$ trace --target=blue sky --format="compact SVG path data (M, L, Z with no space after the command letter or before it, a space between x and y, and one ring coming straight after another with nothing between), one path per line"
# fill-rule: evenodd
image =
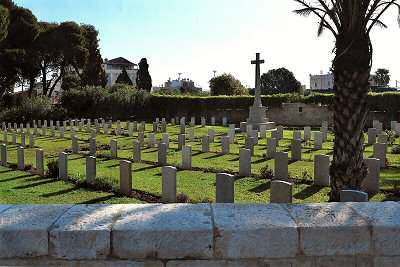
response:
M182 77L192 79L203 88L208 89L208 81L213 75L213 70L217 70L217 75L225 72L234 74L246 86L254 87L254 66L249 63L258 51L266 62L261 68L262 73L274 68L285 67L294 72L296 78L309 87L309 74L316 74L322 71L326 73L331 65L334 40L327 31L320 39L316 37L317 19L300 17L290 12L300 6L291 0L15 0L16 4L31 9L39 20L55 22L72 21L94 25L99 31L101 53L103 57L109 59L121 56L136 63L143 57L147 58L150 65L150 73L153 79L153 85L160 85L170 77L177 78L179 72L183 73ZM392 75L392 86L397 78L400 82L400 52L397 47L400 42L400 29L396 23L396 10L392 9L383 19L390 28L386 30L375 29L372 35L374 47L374 59L373 72L379 67L388 68Z

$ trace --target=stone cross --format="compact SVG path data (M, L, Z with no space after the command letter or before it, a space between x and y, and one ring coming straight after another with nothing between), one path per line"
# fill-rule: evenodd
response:
M255 64L256 66L256 71L255 76L256 74L255 81L255 98L254 105L252 106L262 107L261 96L261 89L260 70L260 64L264 64L265 62L264 60L260 60L260 53L256 53L256 60L251 61L251 64Z

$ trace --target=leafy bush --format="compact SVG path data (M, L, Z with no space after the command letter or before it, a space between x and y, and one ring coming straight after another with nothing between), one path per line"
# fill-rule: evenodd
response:
M272 169L266 165L267 166L263 166L260 170L260 179L265 179L272 180L274 177L274 173Z
M20 105L2 109L0 112L0 121L6 121L20 123L27 123L37 119L46 120L44 119L62 120L66 119L66 109L53 105L51 101L48 97L44 96L40 96L32 99L25 98L21 101Z
M57 178L59 175L59 161L57 160L50 160L52 161L48 161L47 164L48 171L47 172L47 177L53 178Z
M400 154L400 146L398 145L396 145L396 146L392 148L392 154Z
M388 140L387 139L387 144L390 146L394 145L394 144L396 140L396 135L395 131L387 130L385 130L385 132L387 136Z

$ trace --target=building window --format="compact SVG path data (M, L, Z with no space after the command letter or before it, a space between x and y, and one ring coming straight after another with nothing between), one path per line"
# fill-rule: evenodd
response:
M317 88L317 83L315 83L315 88Z
M302 113L303 111L303 107L299 107L299 113Z

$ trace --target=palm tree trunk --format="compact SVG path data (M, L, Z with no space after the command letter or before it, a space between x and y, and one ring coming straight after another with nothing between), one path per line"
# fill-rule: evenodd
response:
M336 44L336 56L333 64L335 100L334 107L334 131L335 135L333 161L330 168L331 184L331 201L338 201L341 190L348 189L361 190L361 183L368 173L368 169L363 162L364 143L363 132L368 115L367 96L369 88L370 65L372 54L369 36L354 37L354 34L348 34L349 39L344 36L338 36Z

